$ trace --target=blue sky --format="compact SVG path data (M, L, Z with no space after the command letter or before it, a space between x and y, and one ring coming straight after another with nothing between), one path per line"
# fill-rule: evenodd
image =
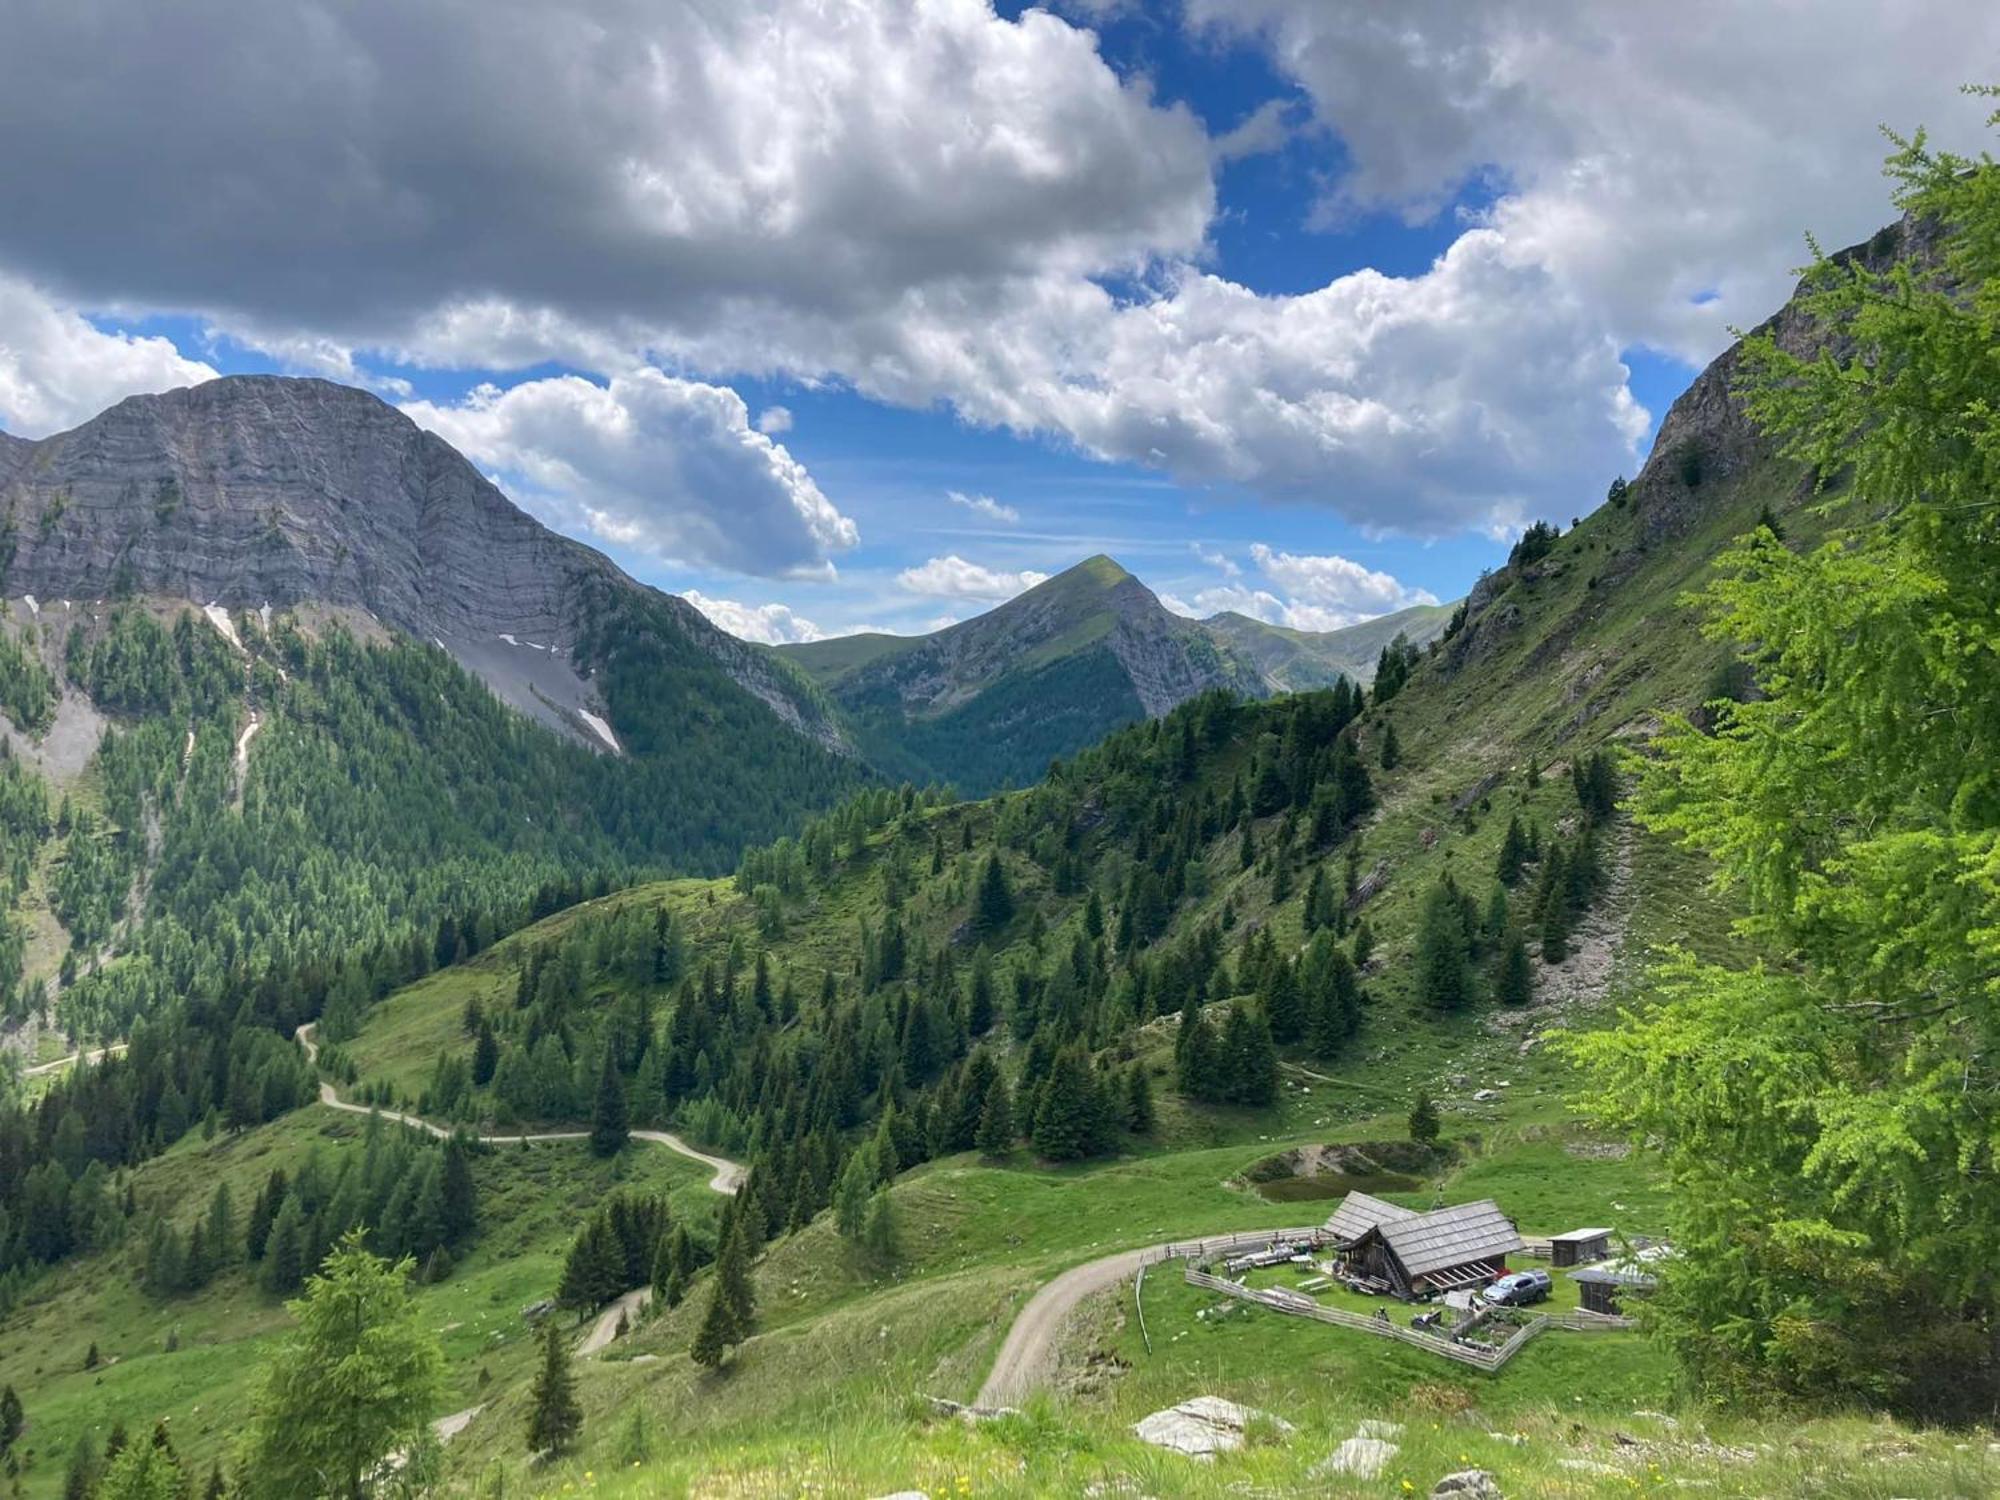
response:
M1099 551L1114 555L1185 612L1235 608L1313 629L1464 591L1528 519L1578 516L1642 460L1661 415L1700 365L1784 298L1808 228L1846 244L1887 219L1874 125L1928 123L1953 145L1979 145L1979 110L1938 81L2000 68L2000 19L1964 2L1827 0L1825 25L1802 33L1784 6L1696 0L1676 9L1416 0L1396 15L1313 0L1068 0L1054 11L965 0L671 0L640 12L607 0L442 0L415 13L362 3L336 15L284 0L255 11L199 0L174 18L38 11L0 62L0 131L46 145L0 159L0 428L31 436L62 429L124 394L244 370L320 374L368 385L456 444L530 510L754 639L935 628ZM283 80L233 61L264 53L300 59ZM209 86L191 95L169 83L199 61Z

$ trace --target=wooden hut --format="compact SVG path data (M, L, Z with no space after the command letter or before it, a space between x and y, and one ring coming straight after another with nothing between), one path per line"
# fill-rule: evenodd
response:
M1609 1316L1622 1315L1621 1300L1625 1296L1650 1294L1657 1285L1657 1278L1636 1261L1623 1261L1591 1266L1570 1272L1571 1279L1578 1283L1583 1311Z
M1594 1227L1573 1230L1551 1236L1549 1242L1552 1265L1558 1268L1591 1265L1607 1258L1613 1229Z
M1420 1214L1352 1193L1327 1223L1351 1275L1401 1297L1421 1297L1452 1290L1483 1285L1506 1271L1505 1257L1523 1249L1516 1227L1490 1199Z

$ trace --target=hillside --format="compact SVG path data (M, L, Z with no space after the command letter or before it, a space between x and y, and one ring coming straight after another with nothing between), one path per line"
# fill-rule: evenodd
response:
M1129 689L1130 722L1032 788L972 801L875 785L738 862L734 878L650 881L548 913L528 928L306 990L216 966L218 1004L162 1001L160 1030L0 1122L10 1224L63 1224L66 1238L14 1239L0 1375L22 1391L33 1426L23 1492L56 1495L70 1449L167 1412L200 1463L227 1446L219 1409L280 1326L261 1273L233 1260L200 1285L149 1286L150 1245L195 1233L210 1178L335 1149L355 1122L318 1106L290 1029L319 1013L321 1078L344 1097L494 1131L590 1128L613 1098L633 1128L671 1127L751 1170L719 1229L675 1160L635 1140L586 1180L663 1189L692 1246L653 1312L576 1369L585 1427L576 1452L544 1465L523 1451L535 1338L519 1309L554 1292L588 1195L536 1200L526 1179L567 1147L497 1148L474 1166L482 1217L415 1295L449 1342L447 1482L465 1492L760 1493L1243 1493L1423 1493L1450 1469L1488 1469L1508 1494L1589 1495L1683 1486L1750 1495L1975 1495L1995 1488L1989 1437L1691 1401L1667 1352L1631 1329L1551 1330L1490 1376L1413 1348L1223 1300L1171 1274L1110 1281L1060 1337L1024 1414L976 1425L938 1420L920 1398L973 1399L1028 1295L1062 1271L1171 1239L1318 1220L1327 1197L1358 1187L1415 1208L1492 1197L1532 1236L1594 1222L1652 1238L1674 1229L1676 1207L1653 1160L1579 1125L1563 1042L1649 996L1657 946L1723 959L1746 950L1700 859L1636 828L1618 809L1617 750L1648 740L1664 715L1745 693L1743 666L1682 603L1728 541L1769 520L1798 548L1826 532L1801 465L1774 456L1730 400L1731 351L1674 406L1644 472L1568 533L1535 528L1430 646L1392 653L1366 696L1346 684L1261 702L1203 690L1153 717L1114 643L1126 617L1150 618L1116 566L1096 560L1032 606L1051 671L1080 661ZM961 718L982 680L1034 681L990 633L952 644L834 643L807 656L868 747L908 732L910 705L1002 740L1009 717ZM1211 1468L1139 1444L1130 1428L1148 1412L1207 1393L1277 1416ZM748 1267L756 1315L720 1363L694 1357L734 1242ZM1328 1480L1325 1458L1365 1420L1400 1423L1397 1462L1376 1480ZM314 1207L317 1228L400 1223L329 1194ZM1438 1103L1444 1148L1413 1149L1407 1120L1419 1095ZM646 1278L630 1263L579 1304L587 1316ZM132 1185L131 1210L105 1208L111 1171ZM1884 257L1923 240L1904 230L1860 252ZM98 1344L116 1363L48 1353Z

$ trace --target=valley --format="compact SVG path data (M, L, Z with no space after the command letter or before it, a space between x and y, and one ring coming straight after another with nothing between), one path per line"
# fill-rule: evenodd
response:
M1953 663L1978 651L1985 554L1839 510L1857 475L1759 430L1825 346L1802 298L1701 376L1668 415L1647 467L1565 528L1536 522L1463 601L1324 634L1180 615L1105 555L939 633L754 648L531 520L437 438L360 391L260 376L129 401L72 434L0 447L9 541L0 655L0 879L13 915L0 960L11 1051L0 1112L0 1383L22 1402L7 1475L32 1500L90 1492L109 1448L167 1442L192 1482L258 1483L246 1412L268 1407L332 1254L380 1253L438 1370L402 1446L366 1454L365 1487L471 1495L1421 1494L1469 1469L1509 1494L1966 1495L2000 1484L2000 1446L1976 1408L1984 1276L1958 1247L1981 1208L1898 1163L1979 1157L1978 1111L1909 1083L1891 1046L1837 1030L1907 967L1937 989L1975 994L1992 803L1896 695L1929 670L1977 728L1990 696ZM1628 1251L1671 1243L1663 1287L1627 1322L1591 1324L1559 1267L1549 1327L1500 1370L1217 1293L1150 1253L1163 1243L1317 1223L1354 1189L1416 1212L1489 1200L1528 1242L1600 1224ZM1346 1245L1246 1284L1409 1325L1416 1307L1360 1291ZM1213 1464L1141 1441L1141 1421L1200 1396L1250 1410ZM1947 263L1916 213L1819 274L1853 287ZM1883 665L1857 647L1951 598L1974 618ZM1923 1036L1928 1081L1973 1076L1956 1019ZM1954 591L1903 556L1847 571L1882 536L1955 560ZM1780 717L1831 677L1816 649L1869 675L1800 722ZM1854 809L1899 829L1891 847L1844 862ZM1343 1178L1334 1197L1266 1191L1303 1163ZM1810 1105L1768 1092L1772 1057L1812 1077ZM1869 1038L1950 1012L1925 988ZM1838 884L1855 867L1887 883L1862 913ZM1758 613L1773 579L1807 599L1798 616ZM1948 174L1930 192L1986 194L1993 179ZM1919 785L1894 783L1894 757L1929 757ZM1844 1002L1782 989L1825 972ZM1794 383L1742 394L1762 360ZM1887 1310L1839 1294L1878 1277Z

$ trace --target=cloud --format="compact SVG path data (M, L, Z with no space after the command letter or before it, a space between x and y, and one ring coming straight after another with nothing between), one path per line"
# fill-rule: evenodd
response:
M1344 624L1421 604L1434 605L1440 601L1426 589L1406 587L1392 576L1337 555L1301 555L1277 551L1260 542L1252 546L1252 556L1264 574L1300 604L1345 615Z
M1812 10L1700 0L1673 9L1560 0L1416 0L1395 10L1308 0L1184 0L1200 36L1262 47L1329 141L1320 222L1387 209L1421 221L1465 193L1486 206L1429 267L1403 277L1361 271L1295 295L1262 294L1217 272L1212 232L1219 165L1300 129L1296 103L1268 102L1223 137L1106 62L1088 28L1036 7L1010 19L973 0L462 0L140 6L74 0L26 8L0 50L0 136L41 146L0 156L0 265L74 306L181 312L326 369L374 352L426 366L510 370L552 362L606 376L657 363L720 382L747 375L836 382L867 397L1061 442L1200 486L1329 508L1367 531L1494 532L1536 512L1572 513L1633 462L1649 421L1628 392L1621 350L1645 344L1697 361L1778 305L1808 226L1835 242L1865 236L1885 215L1874 123L1929 120L1962 145L1981 110L1941 86L2000 54L2000 11L1951 0L1827 0ZM811 571L836 550L794 481L752 487L782 501L745 513L775 536L732 541L685 495L662 504L637 469L606 477L572 464L562 477L600 492L580 523L657 548Z
M969 495L956 490L949 490L946 497L952 504L965 508L1002 524L1013 525L1020 521L1019 510L983 495Z
M794 421L793 414L788 407L780 405L767 406L758 416L756 422L757 430L767 435L776 436L791 431Z
M993 602L1005 601L1047 580L1050 575L1030 570L1010 571L994 570L952 555L930 559L921 565L903 570L898 576L898 584L907 591L931 597Z
M740 639L770 645L818 641L826 638L826 632L811 621L798 615L781 602L751 605L732 600L708 597L695 590L688 590L681 596L725 632Z
M217 372L205 363L184 358L169 339L102 331L75 309L58 304L24 281L0 274L0 429L19 437L41 437L76 426L126 396L192 384L215 378Z
M1831 246L1861 240L1886 219L1877 127L1928 124L1962 147L1979 143L1983 101L1953 96L1952 81L1987 76L2000 52L2000 10L1945 0L1820 0L1807 15L1793 6L1693 0L1675 6L1603 5L1593 0L1410 0L1391 9L1305 0L1187 0L1186 14L1199 29L1260 43L1278 68L1307 92L1319 122L1339 137L1347 171L1330 179L1322 220L1386 208L1423 220L1470 183L1495 200L1483 226L1500 233L1510 263L1542 268L1586 303L1620 345L1644 343L1702 363L1727 343L1729 327L1757 323L1786 297L1809 228Z
M1277 591L1235 582L1201 589L1189 600L1170 594L1159 595L1164 605L1175 613L1192 618L1206 618L1221 612L1235 612L1267 623L1304 631L1321 632L1337 630L1418 604L1437 604L1436 596L1424 589L1407 587L1392 576L1337 555L1304 555L1281 552L1259 542L1251 547L1252 559ZM1230 562L1195 545L1196 554L1212 565ZM1231 579L1238 577L1242 570L1229 563Z
M344 343L454 360L481 341L517 355L603 338L631 350L655 330L723 330L747 310L835 323L888 311L908 290L948 280L1139 266L1158 253L1197 254L1215 203L1206 136L1198 120L1114 73L1088 30L1036 9L1009 21L968 0L442 0L429 4L193 1L166 11L77 0L12 17L0 63L0 138L48 142L0 161L0 261L53 281L239 323L309 328Z
M1239 564L1222 552L1208 548L1197 542L1190 542L1190 549L1198 559L1206 565L1219 571L1229 578L1240 577L1242 570Z
M831 554L856 545L858 529L827 500L804 467L783 446L750 427L744 402L730 390L642 368L614 377L604 386L574 375L529 381L505 390L482 385L458 405L409 402L402 409L482 465L510 480L557 521L579 526L607 541L672 561L762 576L832 576Z

